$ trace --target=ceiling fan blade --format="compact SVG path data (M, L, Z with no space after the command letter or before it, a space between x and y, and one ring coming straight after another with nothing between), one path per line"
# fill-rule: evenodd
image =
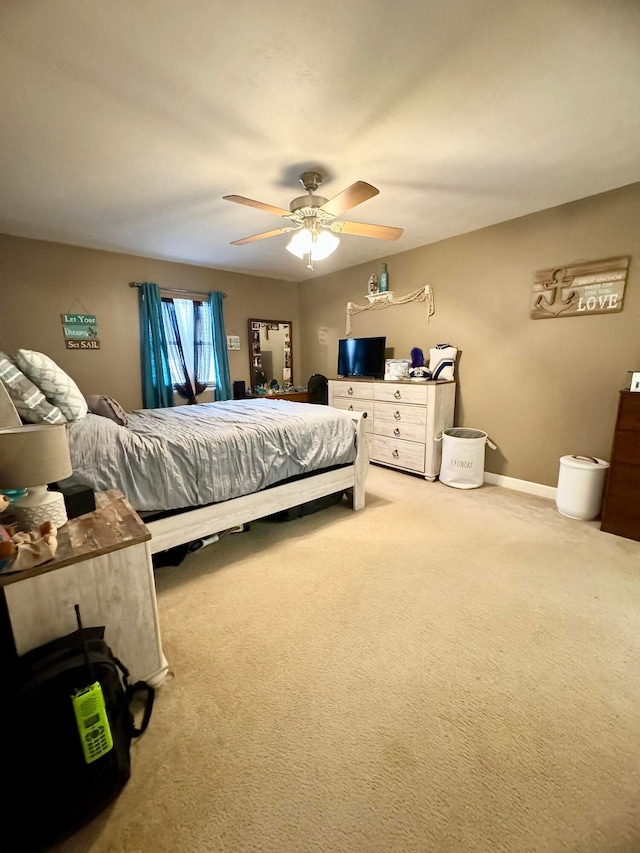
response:
M353 184L331 199L327 203L322 206L322 210L333 216L338 216L344 212L351 209L378 194L379 190L366 182L358 181Z
M276 236L280 234L289 232L298 229L294 226L289 227L285 227L265 232L264 232L237 240L231 242L231 245L241 245L255 241Z
M355 235L388 240L397 240L403 233L403 229L394 227L344 221L337 221L330 224L330 230L338 233Z
M274 213L275 215L288 217L291 216L291 212L274 206L237 195L228 195L223 197L222 199L263 210L267 212Z

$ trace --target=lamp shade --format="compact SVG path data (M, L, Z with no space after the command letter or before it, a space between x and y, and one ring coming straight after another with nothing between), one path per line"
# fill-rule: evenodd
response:
M66 425L36 424L0 430L0 489L18 489L55 482L69 477L73 472L70 458Z

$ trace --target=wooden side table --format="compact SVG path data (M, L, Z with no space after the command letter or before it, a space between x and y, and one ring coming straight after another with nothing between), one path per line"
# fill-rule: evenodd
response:
M22 654L49 641L72 632L77 628L74 605L79 604L84 627L105 625L105 639L115 654L129 670L132 681L143 679L157 687L167 673L168 665L162 650L157 609L154 575L149 544L151 534L123 495L117 489L96 494L96 511L70 520L58 532L58 548L55 559L29 570L0 574L0 639L3 657Z

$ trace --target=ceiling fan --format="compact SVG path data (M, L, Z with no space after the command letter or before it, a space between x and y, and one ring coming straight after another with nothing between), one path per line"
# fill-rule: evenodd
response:
M400 228L337 220L340 215L378 194L379 190L366 182L357 181L329 200L315 193L322 181L321 173L310 171L301 173L300 180L308 194L292 199L288 210L236 195L223 196L225 200L267 211L287 220L292 224L233 241L231 245L240 245L290 232L296 232L286 247L291 253L302 259L307 254L307 267L313 271L313 261L326 258L338 247L339 239L335 234L346 234L390 240L397 240L404 231Z

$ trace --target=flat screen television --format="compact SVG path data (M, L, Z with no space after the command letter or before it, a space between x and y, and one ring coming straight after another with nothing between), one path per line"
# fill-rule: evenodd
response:
M352 338L339 340L338 365L338 374L342 376L366 377L384 379L386 337L372 337L368 338Z

